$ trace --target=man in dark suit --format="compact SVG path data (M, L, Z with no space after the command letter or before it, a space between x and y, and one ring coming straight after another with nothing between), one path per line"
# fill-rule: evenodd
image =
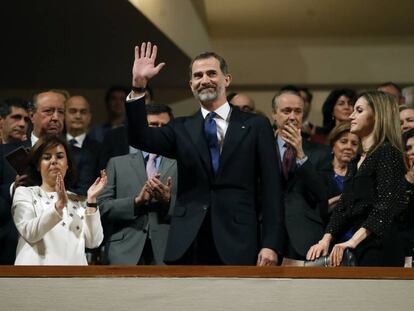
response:
M171 215L175 200L177 184L177 170L176 161L168 158L159 156L151 157L151 154L131 148L126 155L114 157L110 159L107 167L108 183L98 200L106 234L105 250L109 264L150 264L161 265L163 262ZM172 117L171 110L168 106L159 104L148 104L146 107L149 126L156 127L165 126ZM159 175L153 175L150 170L151 162ZM155 188L150 192L148 188L150 184Z
M320 203L327 201L327 197L323 180L317 172L326 169L330 164L331 160L329 148L323 145L313 143L303 139L301 132L304 102L299 93L292 90L285 90L276 95L272 101L272 117L277 126L276 145L278 161L282 170L282 177L285 181L284 188L285 223L287 234L287 242L283 265L301 265L309 248L317 242L323 232L325 226L319 210Z
M165 259L166 263L187 264L273 265L277 263L277 254L283 247L283 222L281 212L281 192L280 177L270 123L266 118L232 108L227 102L225 92L231 81L231 76L227 70L227 64L223 58L213 52L200 54L191 63L190 87L201 108L195 115L176 119L163 128L150 128L147 123L144 98L145 87L150 79L159 73L164 63L155 66L157 47L144 43L135 49L135 59L133 69L133 90L127 98L127 112L130 144L140 149L176 159L178 168L178 182L177 199L172 217ZM259 213L262 219L261 228L261 235L259 235Z
M76 162L77 176L76 182L68 186L69 190L81 195L85 195L88 189L99 175L99 163L102 146L99 142L91 138L86 134L91 120L90 104L85 97L76 95L69 98L66 102L65 122L66 128L66 139L70 145Z

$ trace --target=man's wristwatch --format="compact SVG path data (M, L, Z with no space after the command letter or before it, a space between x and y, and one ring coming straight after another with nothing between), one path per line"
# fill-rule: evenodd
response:
M140 93L145 93L147 89L147 87L138 87L132 86L132 88L131 88L133 92Z

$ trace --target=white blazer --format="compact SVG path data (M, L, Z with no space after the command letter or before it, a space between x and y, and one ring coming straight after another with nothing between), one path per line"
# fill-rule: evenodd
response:
M16 252L16 256L15 265L87 265L85 253L85 247L92 248L98 247L103 239L103 231L100 219L99 209L93 214L85 214L86 202L69 199L67 206L63 210L63 216L59 215L55 208L55 203L57 200L57 196L56 192L46 192L38 186L32 187L18 187L15 192L13 199L12 212L13 218L17 229L20 235Z

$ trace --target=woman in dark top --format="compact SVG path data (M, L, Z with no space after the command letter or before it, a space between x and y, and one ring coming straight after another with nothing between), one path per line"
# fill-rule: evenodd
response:
M327 255L331 244L334 244L329 256L331 266L337 266L341 263L345 249L353 249L358 266L404 266L404 250L395 219L395 215L398 209L402 194L400 190L401 181L404 177L405 171L402 149L402 143L399 126L399 118L398 105L394 97L379 91L371 91L360 95L354 107L354 111L350 117L351 121L351 131L360 137L362 145L362 153L350 163L345 180L345 190L331 216L323 238L308 251L307 260L313 260L323 255ZM347 241L335 244L349 228L353 236Z

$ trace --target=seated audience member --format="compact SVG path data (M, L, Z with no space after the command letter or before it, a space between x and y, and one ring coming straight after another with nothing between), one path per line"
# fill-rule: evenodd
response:
M134 152L126 155L111 158L107 166L108 184L98 199L106 234L105 250L107 254L108 264L152 264L159 265L164 264L163 260L168 234L170 219L175 200L177 181L177 168L175 160L134 149ZM171 110L169 106L158 104L147 104L146 108L149 127L160 127L166 125L172 117Z
M401 130L402 132L406 132L408 130L412 128L414 128L414 108L408 107L404 105L400 105L400 114Z
M272 117L278 127L276 139L276 148L278 152L278 160L282 169L282 174L284 197L284 207L285 223L287 234L287 247L282 265L302 265L309 247L316 243L324 231L324 223L318 208L322 203L327 201L326 192L322 190L325 186L317 171L326 169L330 164L330 154L327 146L310 142L302 139L301 130L304 103L298 92L287 90L274 96L272 104Z
M404 266L404 249L395 215L399 209L402 198L401 185L405 172L402 143L400 131L398 105L394 96L378 91L369 91L361 94L355 104L354 110L350 117L351 121L351 133L355 134L360 138L362 146L361 155L352 160L349 166L344 191L337 205L333 210L324 235L320 241L309 249L307 256L308 261L327 255L330 251L329 259L331 266L340 266L345 249L351 249L355 256L356 264L360 266ZM346 241L342 242L343 233L349 230L352 236ZM333 247L330 252L331 243Z
M401 214L397 218L399 221L401 227L400 229L404 245L405 255L405 267L412 267L412 263L414 251L414 181L414 129L412 128L403 133L403 142L406 152L406 161L408 165L408 170L405 176L404 183L402 188L405 193L405 200L403 200L404 207Z
M106 185L107 179L104 170L101 175L89 188L86 203L65 190L65 185L72 176L73 166L67 144L63 139L55 136L41 138L33 148L30 155L29 170L28 177L34 186L26 187L18 187L13 198L12 212L14 221L20 236L16 253L15 265L87 265L85 253L85 247L92 248L99 246L103 238L103 232L100 220L100 215L96 202L96 198Z
M0 144L4 144L23 141L27 140L27 135L28 127L30 120L28 110L28 103L22 99L16 98L11 98L0 102L0 127L1 131L0 140Z
M77 177L74 183L68 185L68 189L73 192L80 195L86 195L87 190L89 187L99 175L99 165L101 149L102 149L101 144L87 135L87 132L91 119L90 105L84 96L71 96L66 102L65 122L66 128L66 137L67 141L71 147L72 153L74 156L74 162L77 169Z
M227 101L231 104L238 107L243 111L248 112L255 113L256 109L255 106L255 102L251 97L246 94L242 93L230 93L227 97Z
M327 142L327 137L332 129L337 125L342 122L349 121L349 117L353 111L353 107L356 99L356 93L353 89L334 89L328 96L323 104L322 108L323 118L323 126L315 128L315 134L311 136L311 140L316 142L325 143Z
M106 92L105 99L105 105L107 116L107 120L103 124L94 127L90 129L89 136L93 139L102 143L105 135L111 129L119 127L124 125L125 121L125 100L129 90L121 86L113 86Z
M387 82L380 84L377 88L377 90L382 91L386 93L390 94L396 97L397 101L398 104L401 105L405 103L405 99L403 95L402 94L402 90L400 86L395 83L391 82Z
M360 140L358 136L350 132L351 126L349 122L343 122L334 127L328 137L328 141L331 148L333 157L332 162L332 167L327 171L323 172L327 185L327 193L328 201L324 208L321 208L323 218L327 220L333 209L339 201L340 197L344 190L344 184L345 176L348 170L348 166L352 159L356 156L360 146Z

